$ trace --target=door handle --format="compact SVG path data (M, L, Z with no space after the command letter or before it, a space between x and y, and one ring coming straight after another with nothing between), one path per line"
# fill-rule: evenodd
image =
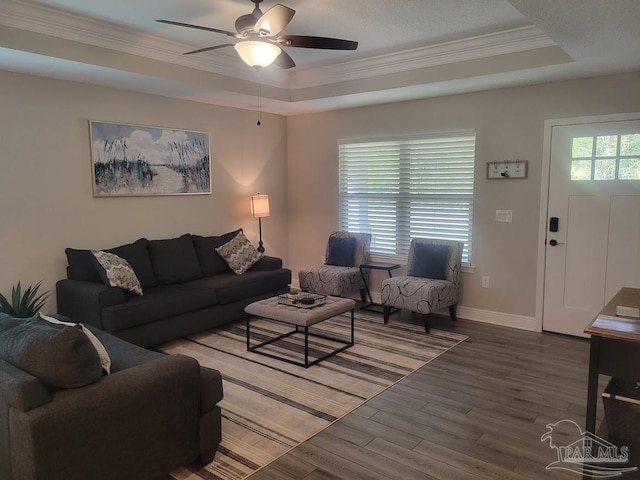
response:
M556 240L555 239L551 239L549 242L550 245L553 246L561 245L566 244L563 242L559 242Z

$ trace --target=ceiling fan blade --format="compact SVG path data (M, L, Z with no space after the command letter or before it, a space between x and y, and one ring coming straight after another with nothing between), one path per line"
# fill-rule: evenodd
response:
M236 33L231 32L210 27L201 26L179 22L167 20L155 20L160 23L161 23L190 28L202 30L216 33L220 33L228 36L237 37Z
M295 67L296 65L294 61L289 54L282 50L274 62L274 64L278 66L283 69L287 69Z
M296 12L292 9L281 4L277 4L265 12L256 23L253 30L263 36L273 36L278 34L289 24Z
M356 50L358 46L358 42L354 41L331 38L310 36L288 35L283 35L274 40L285 46L307 48L341 50Z
M230 44L225 44L209 47L207 47L187 52L183 53L183 55L187 55L199 53L204 52L231 46L233 46L236 44L232 44L228 43Z

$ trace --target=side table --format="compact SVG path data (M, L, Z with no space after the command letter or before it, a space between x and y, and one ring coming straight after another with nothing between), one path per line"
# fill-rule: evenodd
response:
M366 291L368 296L369 302L360 308L362 310L367 310L379 313L383 312L381 304L375 303L374 304L364 270L382 270L387 271L390 279L392 276L392 271L401 267L401 265L381 262L372 262L368 263L362 264L359 267L364 283ZM394 313L400 310L397 308L392 308L390 313Z

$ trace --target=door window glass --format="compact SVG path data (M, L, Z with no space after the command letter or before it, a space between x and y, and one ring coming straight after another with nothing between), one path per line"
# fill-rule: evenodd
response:
M589 137L575 137L572 141L571 153L572 157L570 177L572 181L633 180L640 180L640 134L628 134L624 135L605 135Z

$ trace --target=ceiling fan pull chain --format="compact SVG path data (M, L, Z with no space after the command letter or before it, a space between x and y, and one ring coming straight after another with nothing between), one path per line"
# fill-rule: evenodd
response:
M257 126L261 126L262 121L262 117L261 96L261 82L259 77L258 86L258 117Z

